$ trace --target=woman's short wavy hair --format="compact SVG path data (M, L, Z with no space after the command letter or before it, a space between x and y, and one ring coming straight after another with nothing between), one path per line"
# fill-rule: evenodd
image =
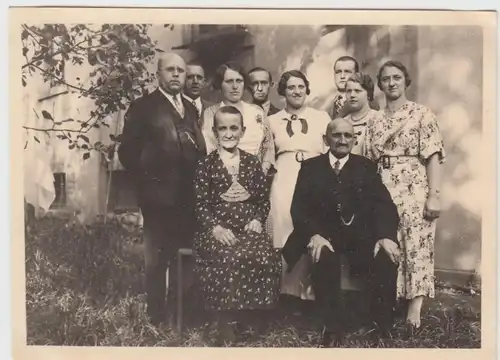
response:
M307 78L301 71L297 70L290 70L282 74L277 87L277 93L281 96L285 96L285 92L287 85L288 80L293 77L299 78L303 80L306 87L306 94L309 95L310 93L310 87L309 82Z
M216 71L213 78L212 85L215 90L221 90L222 82L223 84L225 74L228 69L230 69L234 71L239 73L243 78L245 84L247 81L247 76L245 71L243 67L239 63L233 62L227 62L219 66Z
M407 89L410 86L411 82L411 78L407 69L405 65L399 61L393 60L389 60L384 63L380 68L378 72L377 79L377 85L382 91L381 82L381 75L383 70L387 67L394 67L398 69L404 74L405 80L405 85Z
M367 96L369 101L373 101L374 97L374 86L375 88L373 81L369 75L359 72L357 72L352 75L351 75L347 81L348 83L349 81L360 84L361 87L367 92Z

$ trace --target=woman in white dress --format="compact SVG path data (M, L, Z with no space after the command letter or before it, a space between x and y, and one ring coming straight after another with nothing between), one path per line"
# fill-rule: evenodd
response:
M366 149L365 142L367 129L372 123L380 120L383 115L381 111L374 110L370 106L374 96L374 83L369 75L357 72L348 78L346 85L346 102L351 110L344 118L352 124L354 129L355 141L351 152L358 155L366 156Z
M242 101L245 86L246 74L243 69L239 64L233 62L229 62L220 66L216 71L213 81L213 85L214 89L221 91L223 99L220 103L208 107L203 113L202 130L206 143L208 154L217 148L217 143L213 128L214 120L214 116L218 109L223 106L234 106L242 113L245 130L244 134L240 141L238 148L251 154L257 156L261 162L265 175L274 163L275 158L274 143L270 131L267 119L263 111L259 106Z
M327 149L323 138L328 124L331 120L327 112L314 109L303 104L310 93L309 82L304 74L296 69L284 73L278 84L278 94L285 97L286 105L284 109L268 118L274 140L276 155L275 173L271 190L271 208L270 215L274 246L282 249L293 229L290 208L298 174L301 165L301 161L324 153ZM281 287L281 294L294 296L306 300L313 300L314 296L308 280L309 276L308 265L311 257L303 257L291 273L286 273L286 263L284 269Z

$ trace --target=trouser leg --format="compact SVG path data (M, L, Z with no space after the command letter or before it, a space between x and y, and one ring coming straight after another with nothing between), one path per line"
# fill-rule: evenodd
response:
M147 226L149 222L145 221L144 232L145 277L147 309L147 313L153 323L158 324L166 319L166 306L165 302L166 288L166 277L167 261L164 252L159 243L160 234L155 233L155 229Z
M373 322L375 322L382 331L387 331L391 329L394 321L394 309L396 305L397 277L397 265L392 262L384 250L380 249L370 268L369 287L371 294L371 317Z
M341 331L344 325L343 322L343 302L341 296L341 266L340 255L336 252L332 252L325 247L322 250L319 261L312 266L312 284L315 295L320 317L329 331Z

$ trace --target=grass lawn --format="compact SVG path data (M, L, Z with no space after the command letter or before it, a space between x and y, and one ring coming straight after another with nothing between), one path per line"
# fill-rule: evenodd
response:
M215 332L206 316L187 317L182 337L170 328L156 328L150 325L145 315L145 299L142 293L143 267L139 231L126 229L114 219L105 224L101 221L85 226L76 223L70 218L47 217L30 222L26 229L26 283L27 341L29 345L121 346L213 346ZM426 301L423 316L423 326L413 339L405 339L402 320L398 320L393 339L385 341L381 346L403 348L481 348L481 328L480 315L481 297L439 286L435 300ZM274 313L267 317L259 316L257 321L251 321L239 332L238 341L230 345L241 347L313 347L319 339L318 324L313 317L283 316ZM368 340L349 333L345 347L368 347Z

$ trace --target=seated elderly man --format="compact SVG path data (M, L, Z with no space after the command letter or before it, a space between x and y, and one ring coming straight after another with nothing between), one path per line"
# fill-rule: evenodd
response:
M324 326L321 345L325 347L338 346L343 343L346 320L340 295L341 285L341 255L347 257L351 272L366 279L370 296L370 311L372 323L376 326L373 333L379 336L387 336L393 324L393 310L396 299L396 286L399 249L397 238L399 218L395 204L377 172L376 164L364 157L350 153L353 145L354 134L352 125L344 119L338 118L329 123L324 139L331 149L327 153L303 162L299 173L291 208L294 229L283 249L283 255L290 270L301 256L309 251L313 259L312 272L312 284Z

